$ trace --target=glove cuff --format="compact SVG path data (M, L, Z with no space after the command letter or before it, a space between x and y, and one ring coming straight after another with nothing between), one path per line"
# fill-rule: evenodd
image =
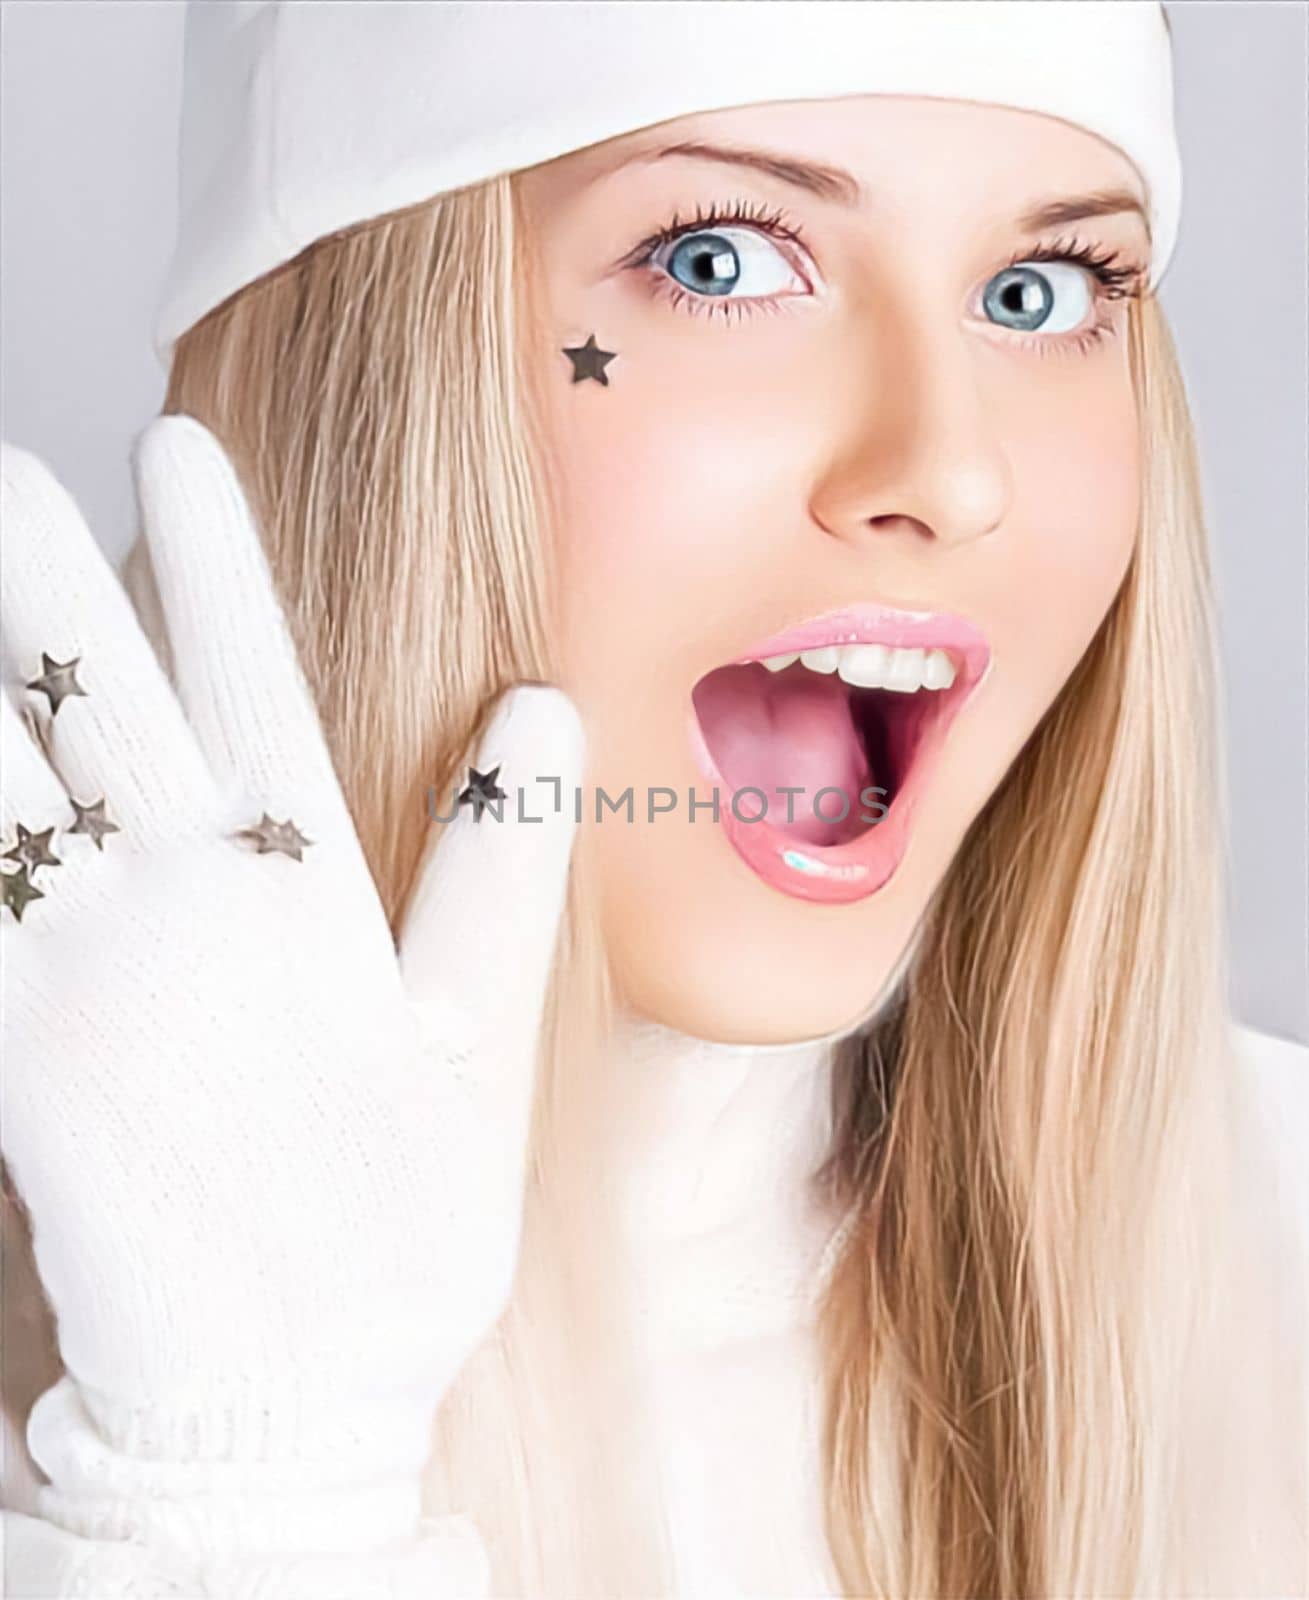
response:
M129 1405L86 1394L66 1374L34 1404L26 1433L32 1457L52 1481L41 1490L41 1515L85 1538L134 1541L205 1555L262 1554L271 1550L372 1549L412 1538L421 1519L421 1479L430 1448L436 1394L401 1391L373 1394L289 1385L248 1395L206 1396L204 1405Z

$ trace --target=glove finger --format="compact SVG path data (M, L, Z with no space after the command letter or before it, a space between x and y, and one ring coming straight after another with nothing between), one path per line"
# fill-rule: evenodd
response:
M248 502L232 463L215 435L192 416L168 415L156 419L141 435L132 458L151 559L172 643L177 689L212 771L231 798L256 814L262 806L278 821L289 815L318 844L330 836L362 862L356 835Z
M508 797L496 802L502 821L488 807L477 821L475 806L461 805L453 822L433 826L424 866L409 907L398 948L405 987L428 1033L438 1037L451 1026L476 1044L485 1072L505 1075L505 1093L528 1097L544 995L551 970L575 833L573 793L582 776L585 743L580 718L570 699L555 687L534 684L514 687L502 697L479 748L475 766L481 774L499 771L496 782ZM450 796L442 797L442 812L450 811Z
M0 871L17 875L25 869L26 884L7 884L5 921L37 920L40 901L46 898L52 866L43 858L54 855L56 872L62 865L64 852L57 833L70 820L67 794L25 726L7 693L0 693L0 844ZM36 838L27 839L27 856L22 853L20 826ZM52 828L57 831L48 838L41 837Z
M69 819L68 795L7 692L0 695L0 752L3 756L3 765L0 769L0 821L6 841L10 840L20 820L28 827L63 826Z
M16 681L15 699L36 714L49 757L67 789L79 797L101 797L125 830L142 837L204 824L212 802L212 786L205 764L178 702L127 597L67 490L35 455L5 443L2 448L3 584L0 589L7 680ZM30 683L47 671L43 656L57 666L75 661L69 692L57 703Z

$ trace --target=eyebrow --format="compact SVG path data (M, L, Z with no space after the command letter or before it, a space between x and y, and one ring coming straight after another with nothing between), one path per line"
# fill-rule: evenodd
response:
M853 209L867 205L868 193L853 175L842 169L765 150L685 140L666 147L636 152L621 164L651 163L675 156L749 168L825 200ZM1149 215L1139 197L1125 188L1107 188L1080 195L1040 201L1014 219L1019 230L1034 232L1089 217L1135 212L1150 233Z
M751 168L822 198L850 207L862 205L866 198L863 188L851 174L840 169L764 150L704 143L700 141L685 141L657 149L638 152L631 160L650 163L670 157L686 157Z

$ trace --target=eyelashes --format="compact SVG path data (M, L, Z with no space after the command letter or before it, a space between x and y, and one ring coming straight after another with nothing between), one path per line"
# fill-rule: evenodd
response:
M1016 251L1005 265L1011 266L1034 261L1072 261L1085 267L1102 284L1105 298L1124 298L1139 295L1142 291L1147 275L1145 267L1128 262L1121 253L1104 248L1097 251L1074 236Z
M1097 285L1094 301L1095 322L1076 334L1014 335L1022 345L1043 356L1053 353L1083 353L1116 333L1117 325L1112 315L1112 301L1138 299L1144 292L1148 276L1146 267L1107 247L1097 249L1073 235L1015 251L1005 266L1045 261L1076 264L1086 269Z
M776 240L784 240L808 252L802 228L790 222L785 211L740 199L723 208L715 203L704 209L697 207L695 216L684 222L677 212L667 224L637 244L618 265L624 268L650 268L653 279L652 290L657 297L664 297L675 307L692 315L719 317L725 321L750 315L785 312L784 297L740 297L733 299L692 294L654 264L653 258L661 249L691 234L720 225L745 224Z
M789 224L784 211L741 200L720 209L715 202L706 210L697 209L696 217L682 223L678 213L664 226L637 244L619 265L627 267L645 264L660 247L688 233L730 222L749 223L774 237L787 239L807 249L803 233L798 225Z
M621 268L650 269L652 293L689 314L723 318L724 322L750 315L785 312L787 296L726 298L693 294L653 261L660 250L695 232L732 224L744 225L810 253L802 227L791 221L784 210L742 200L721 207L715 202L684 221L677 212L665 225L641 241L618 263ZM1120 252L1102 246L1097 248L1075 236L1064 236L1016 251L995 270L1044 261L1070 264L1083 268L1092 279L1095 322L1076 333L1023 333L990 323L1022 346L1040 354L1083 352L1115 334L1118 328L1112 313L1112 302L1142 296L1149 270ZM792 259L791 266L804 277ZM793 252L783 251L790 261Z

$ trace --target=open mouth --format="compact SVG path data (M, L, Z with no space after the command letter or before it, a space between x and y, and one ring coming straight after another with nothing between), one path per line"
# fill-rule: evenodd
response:
M693 688L693 741L701 768L719 790L719 819L738 853L766 882L801 898L838 902L862 898L888 882L906 851L912 810L949 725L986 670L990 651L977 631L959 619L879 609L840 613L768 642L759 652L708 672Z

